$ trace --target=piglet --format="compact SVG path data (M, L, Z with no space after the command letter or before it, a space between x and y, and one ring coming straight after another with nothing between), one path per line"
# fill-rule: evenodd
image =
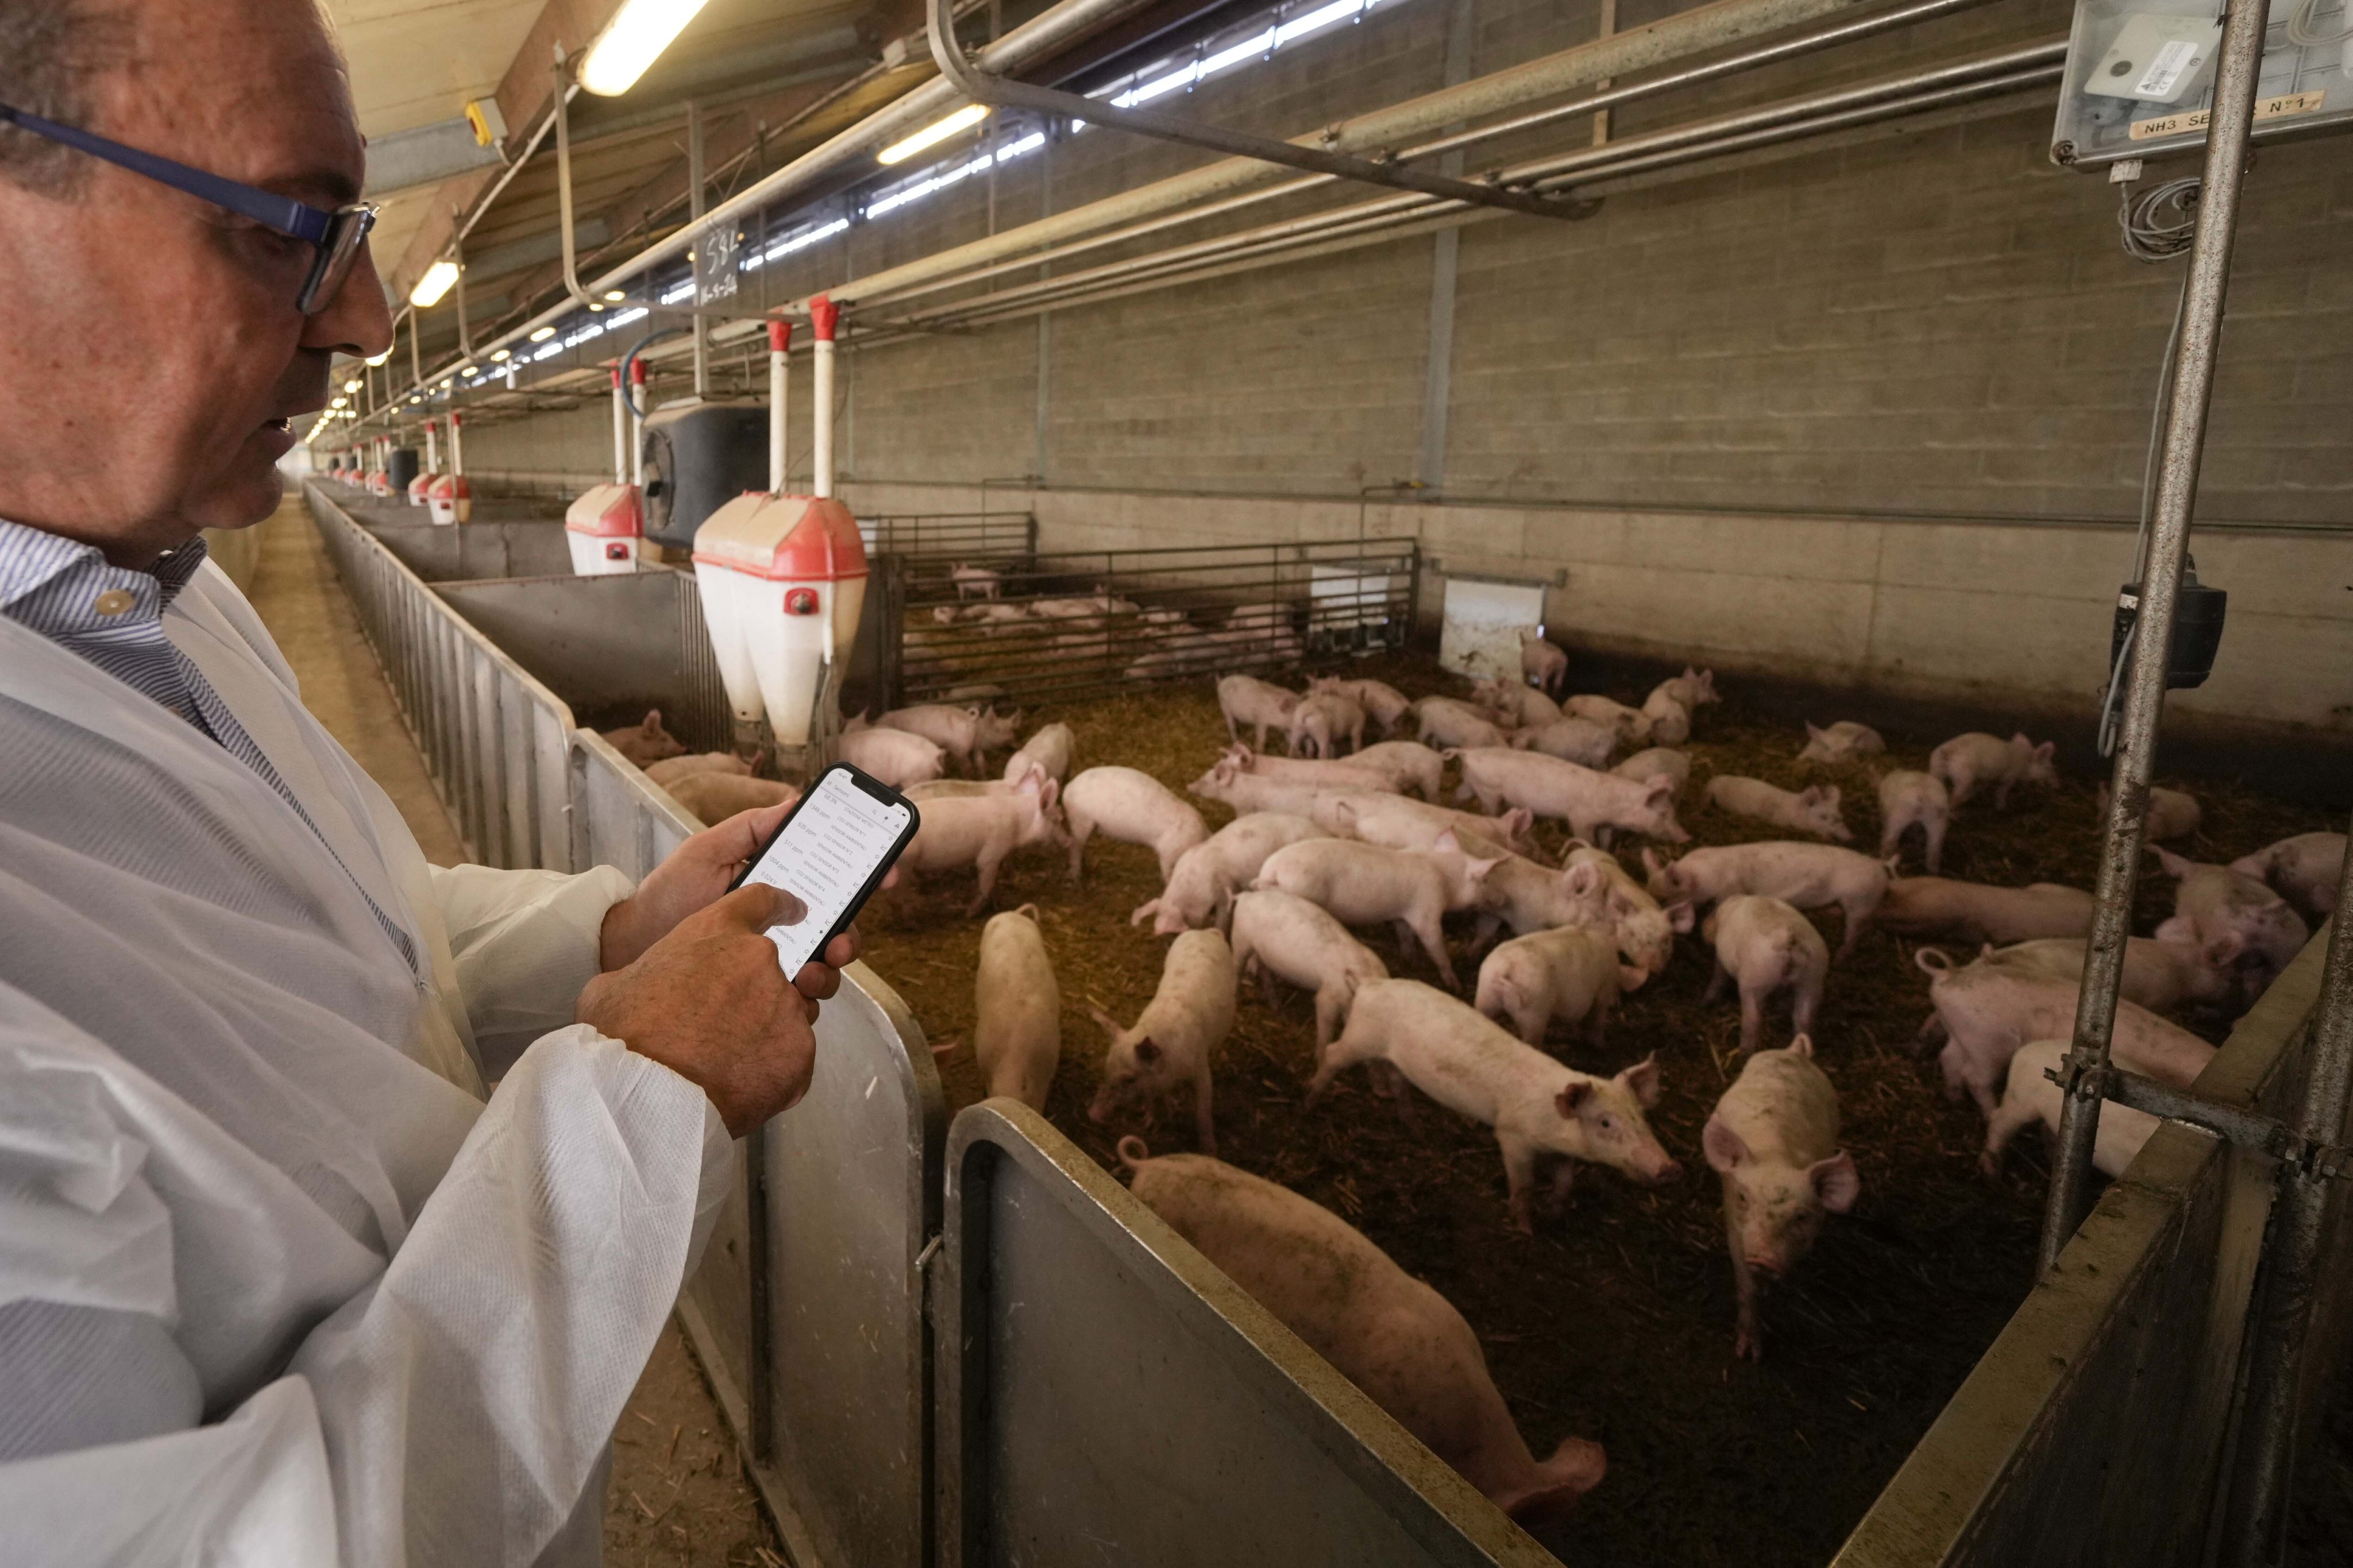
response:
M1620 964L1614 933L1607 930L1567 927L1520 936L1498 945L1482 963L1477 979L1474 1005L1480 1013L1501 1023L1508 1021L1525 1044L1541 1047L1552 1020L1585 1026L1586 1038L1597 1047L1604 1044L1608 1018L1621 990L1634 989L1647 978L1646 972Z
M1356 750L1343 760L1346 766L1380 774L1387 782L1386 789L1401 794L1410 790L1426 801L1437 801L1440 788L1444 760L1437 750L1412 741L1387 741Z
M1285 1188L1214 1160L1191 1154L1152 1158L1140 1140L1129 1137L1118 1145L1136 1197L1270 1312L1512 1518L1530 1529L1558 1519L1603 1478L1607 1460L1599 1444L1570 1436L1542 1462L1529 1451L1489 1373L1478 1338L1459 1312L1429 1285L1412 1277L1339 1216Z
M975 596L994 600L998 598L1001 589L1001 575L993 569L958 561L950 566L950 577L960 601Z
M2202 823L2202 807L2196 797L2187 793L2152 784L2147 789L2147 805L2144 814L2144 839L2151 843L2176 840L2194 836ZM2099 788L2096 805L2101 820L2105 823L2110 802L2110 786L2104 782Z
M1639 781L1662 776L1672 779L1677 795L1688 783L1693 761L1687 752L1665 747L1652 747L1638 752L1608 770L1620 776Z
M1803 910L1838 904L1843 912L1845 931L1838 957L1849 957L1886 895L1890 879L1887 865L1858 852L1831 846L1778 841L1701 848L1672 863L1662 862L1651 849L1643 851L1650 894L1668 905L1681 930L1692 927L1692 908L1685 907L1677 917L1672 905L1704 906L1739 892L1776 897Z
M1215 1153L1216 1141L1211 1103L1211 1057L1230 1032L1235 1009L1236 973L1232 952L1222 933L1210 930L1185 931L1168 949L1156 993L1133 1026L1124 1026L1099 1005L1089 1009L1109 1038L1101 1085L1089 1110L1090 1119L1100 1126L1121 1106L1134 1100L1152 1100L1188 1082L1193 1086L1198 1141L1203 1153Z
M1917 965L1931 975L1930 1000L1947 1039L1938 1060L1947 1092L1957 1098L1967 1092L1989 1120L1996 1109L1996 1087L2003 1082L2012 1056L2027 1040L2073 1037L2079 984L2021 973L1987 959L1955 968L1937 950L1925 949L1914 956ZM2112 1057L2116 1064L2186 1089L2215 1055L2214 1047L2132 1002L2119 999L2112 1037Z
M1330 758L1360 749L1367 719L1365 710L1353 700L1335 692L1320 692L1300 699L1293 710L1288 728L1288 745L1293 756Z
M1506 744L1505 731L1494 722L1488 712L1454 698L1425 697L1413 704L1421 741L1435 747L1500 746Z
M1883 738L1869 725L1843 720L1825 728L1805 723L1809 742L1799 755L1799 760L1834 763L1850 762L1862 755L1883 753L1886 749Z
M1241 816L1178 858L1161 895L1139 907L1131 916L1131 925L1153 920L1155 935L1172 935L1181 931L1224 924L1238 889L1249 887L1270 855L1289 844L1323 836L1320 829L1304 818L1277 814L1255 813Z
M1513 749L1532 751L1591 768L1605 768L1620 742L1616 728L1578 717L1562 716L1534 728L1520 730L1510 736L1508 743Z
M1199 812L1147 773L1125 766L1097 766L1082 772L1071 781L1062 796L1070 826L1070 878L1074 882L1082 879L1085 844L1098 831L1110 839L1149 847L1155 852L1164 884L1172 874L1178 858L1210 836Z
M2084 936L2090 929L2094 901L2089 893L2058 884L2038 883L2023 888L2004 888L1938 877L1894 879L1877 913L1880 923L1900 936L1982 942L2007 943L2044 937Z
M2200 945L2229 938L2238 943L2252 1000L2261 995L2302 950L2310 938L2310 930L2286 901L2266 885L2227 866L2195 863L2159 847L2157 852L2166 874L2179 879L2175 899L2175 919L2159 927L2160 938L2170 931Z
M641 769L654 763L684 755L688 748L664 729L659 709L648 710L640 723L601 732L603 738L628 760Z
M1254 728L1256 749L1263 752L1269 727L1287 732L1300 697L1286 689L1245 674L1223 676L1217 683L1218 700L1228 727L1229 742L1240 742L1241 727Z
M1008 760L1002 776L1013 782L1032 769L1059 783L1066 782L1074 757L1075 737L1069 724L1058 721L1039 728Z
M1708 1164L1722 1176L1726 1235L1736 1293L1736 1355L1760 1360L1763 1342L1757 1306L1760 1276L1767 1283L1783 1279L1812 1249L1825 1213L1845 1214L1860 1195L1860 1178L1851 1156L1838 1148L1840 1116L1836 1089L1816 1064L1810 1037L1801 1033L1788 1048L1755 1053L1744 1065L1739 1079L1723 1094L1702 1132Z
M1521 633L1521 667L1524 679L1534 683L1549 696L1558 698L1565 689L1569 660L1567 653L1535 631Z
M1701 935L1713 946L1715 962L1706 1000L1716 1001L1727 981L1736 985L1741 1007L1741 1051L1753 1054L1761 1033L1765 1003L1777 993L1787 992L1791 998L1793 1035L1801 1039L1810 1036L1823 991L1829 962L1828 944L1806 915L1781 900L1754 895L1736 895L1722 900L1704 921Z
M643 770L651 783L664 786L691 774L703 773L751 776L753 770L750 763L730 752L691 753L656 763Z
M1443 937L1442 920L1451 904L1458 879L1436 855L1396 850L1354 840L1319 838L1295 843L1273 853L1265 862L1251 888L1289 892L1323 907L1345 926L1394 926L1403 952L1408 935L1418 941L1450 989L1459 984Z
M1232 900L1231 943L1239 974L1257 973L1268 1005L1274 1005L1273 982L1277 979L1314 994L1317 1051L1321 1052L1345 1023L1357 989L1366 984L1388 978L1387 968L1377 955L1321 906L1280 889L1244 892Z
M1308 816L1327 833L1393 848L1417 851L1433 849L1441 837L1451 832L1466 842L1470 837L1488 840L1514 854L1532 854L1534 814L1517 808L1496 817L1486 817L1397 795L1359 792L1319 794L1310 805Z
M1931 754L1929 771L1948 786L1952 808L1958 809L1980 786L1990 785L1994 791L1996 809L2005 809L2012 788L2021 784L2055 784L2057 776L2052 759L2056 742L2033 743L2022 731L2006 741L1987 732L1968 732L1942 743Z
M2046 1039L2026 1043L2010 1060L2002 1099L1989 1119L1980 1170L1989 1178L1999 1176L2005 1150L2021 1128L2040 1121L2055 1142L2063 1108L2063 1090L2046 1075L2060 1068L2072 1043L2066 1039ZM2094 1168L2113 1178L2121 1174L2161 1124L2158 1117L2110 1100L2101 1107L2094 1151Z
M1565 1156L1552 1181L1556 1200L1567 1200L1577 1160L1606 1164L1646 1186L1664 1185L1681 1178L1683 1169L1660 1145L1643 1113L1660 1097L1657 1068L1649 1057L1609 1079L1578 1072L1530 1046L1452 996L1419 982L1395 979L1360 985L1345 1030L1323 1053L1308 1095L1313 1104L1339 1072L1362 1062L1386 1061L1418 1089L1448 1108L1493 1128L1506 1169L1513 1224L1525 1234L1533 1234L1533 1193L1538 1155Z
M923 704L885 712L877 721L879 726L919 735L931 741L975 777L986 764L986 752L1013 745L1018 734L1018 711L1000 716L991 708L974 705Z
M2236 941L2226 937L2201 947L2192 940L2129 937L2122 973L2120 995L2157 1013L2190 1004L2228 1005L2239 992L2232 967L2240 951ZM2085 938L2040 938L1995 948L1984 955L1989 962L2020 973L2080 984L2088 944Z
M1057 979L1044 944L1036 905L1029 904L993 916L983 929L976 971L973 1050L989 1097L1011 1097L1041 1112L1060 1057L1060 1000ZM955 1048L952 1041L933 1047L935 1055Z
M1653 691L1653 695L1665 695L1694 714L1700 706L1721 701L1721 698L1715 687L1712 669L1704 671L1687 666L1683 674L1662 682Z
M1854 836L1845 825L1841 809L1841 788L1836 785L1811 785L1800 792L1789 792L1757 779L1721 773L1709 781L1703 795L1705 802L1731 814L1825 839L1850 843Z
M2317 921L2336 910L2347 847L2347 835L2334 832L2313 832L2288 837L2232 863L2231 868L2273 888L2306 916Z
M1613 728L1622 743L1639 747L1648 745L1651 738L1651 720L1643 710L1599 695L1584 694L1567 697L1562 703L1563 715L1581 718Z
M1617 932L1620 952L1648 974L1662 973L1672 957L1675 927L1670 916L1642 883L1636 881L1610 853L1581 842L1573 842L1563 858L1563 871L1573 871L1580 866L1590 866L1603 878L1603 896L1609 921Z
M1690 739L1693 721L1692 710L1672 694L1668 688L1675 683L1669 682L1650 693L1640 710L1647 721L1645 737L1650 742L1669 746L1681 745Z
M1060 785L1032 774L1010 792L935 799L923 803L918 829L899 864L912 876L969 866L976 870L976 890L965 911L967 918L976 915L989 904L999 867L1015 847L1038 844L1067 845L1070 837L1059 805Z
M1356 754L1335 758L1276 757L1254 752L1249 746L1237 742L1224 752L1221 760L1232 762L1244 772L1262 777L1305 784L1315 788L1348 792L1396 792L1399 787L1394 771L1361 765Z
M1879 782L1878 792L1883 822L1879 853L1883 860L1895 860L1904 836L1916 826L1924 835L1924 865L1932 876L1940 870L1942 847L1949 824L1951 803L1947 784L1933 774L1912 770L1892 770Z
M1384 736L1392 736L1413 707L1409 700L1389 684L1372 679L1345 679L1326 676L1311 679L1308 694L1332 693L1352 699L1361 707Z
M1681 843L1690 838L1675 819L1672 781L1658 778L1638 781L1601 773L1548 756L1496 747L1447 752L1445 756L1461 763L1463 780L1457 799L1475 795L1483 812L1493 813L1505 805L1526 808L1540 816L1565 817L1576 837L1592 839L1603 829L1624 830Z
M744 812L797 800L798 791L780 783L734 774L705 772L677 779L663 787L684 811L710 826Z
M1277 778L1243 770L1234 759L1223 758L1187 786L1188 792L1201 798L1223 802L1239 813L1266 812L1305 816L1324 826L1328 803L1345 794L1351 797L1385 798L1377 791L1339 792L1301 781Z
M947 753L940 745L922 735L893 728L868 728L848 731L839 738L839 756L849 763L894 788L902 789L943 777L946 768Z
M1562 715L1557 703L1539 689L1518 681L1497 679L1481 679L1473 682L1473 701L1497 714L1506 727L1541 726L1558 719Z
M1570 926L1603 929L1614 932L1606 879L1598 867L1584 863L1556 871L1515 854L1503 853L1482 882L1480 902L1481 919L1473 947L1482 947L1505 924L1518 936ZM1627 989L1637 987L1650 972L1644 968ZM1473 842L1473 850L1485 853Z

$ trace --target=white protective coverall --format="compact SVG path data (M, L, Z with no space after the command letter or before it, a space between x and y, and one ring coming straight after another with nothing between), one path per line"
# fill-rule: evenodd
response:
M185 721L30 631L0 617L0 1563L477 1564L596 1561L607 1441L726 1187L733 1147L707 1096L670 1069L571 1020L607 908L631 887L609 867L581 875L428 867L389 801L301 706L291 673L241 595L207 564L166 613L167 628L301 799L316 833L264 779ZM369 910L359 887L410 934L420 975Z

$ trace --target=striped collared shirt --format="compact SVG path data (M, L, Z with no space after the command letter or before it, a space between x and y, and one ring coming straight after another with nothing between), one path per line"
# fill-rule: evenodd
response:
M0 615L77 655L140 694L174 712L259 775L294 811L334 857L334 850L269 760L186 655L171 641L164 627L163 615L204 563L208 554L201 536L163 556L151 572L114 566L93 546L0 518ZM417 950L407 932L353 879L378 923L417 973Z

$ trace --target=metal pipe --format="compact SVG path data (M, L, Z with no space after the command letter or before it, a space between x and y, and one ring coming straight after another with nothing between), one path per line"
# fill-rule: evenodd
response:
M705 206L705 181L703 122L699 104L691 100L686 106L690 228L699 227ZM693 357L693 384L697 399L709 398L709 339L703 320L699 314L690 321ZM704 255L708 247L698 243L691 252L693 306L699 310L707 301Z
M646 408L647 369L642 361L633 361L630 367L630 384L634 395L631 399L631 482L643 489L643 431L644 414L638 411Z
M463 472L461 437L461 415L454 409L449 416L450 422L451 470L452 477L461 477Z
M769 489L772 494L784 495L787 485L787 362L791 330L789 322L780 319L769 321Z
M437 432L437 421L428 418L425 423L427 451L426 472L438 475L438 460Z
M839 308L828 298L821 294L808 302L813 327L813 494L820 499L832 497L834 485L833 415L836 331Z
M558 216L562 260L562 281L571 300L583 307L595 303L578 279L568 111L570 76L565 49L559 42L554 47L553 110L556 132ZM690 104L690 124L694 123Z
M2141 856L2144 824L2166 686L2177 597L2188 546L2268 10L2268 0L2232 0L2225 17L2179 339L2173 367L2174 395L2165 426L2147 572L2141 591L2120 740L2116 748L2094 917L2086 952L2039 1259L2046 1276L2088 1210L2093 1155Z
M620 486L628 482L628 401L620 366L616 363L611 374L615 484Z

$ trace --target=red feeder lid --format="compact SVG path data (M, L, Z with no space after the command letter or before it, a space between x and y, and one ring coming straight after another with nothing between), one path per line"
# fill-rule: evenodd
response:
M470 498L470 486L466 477L459 475L442 475L434 480L428 494L432 499L453 500L460 497Z

